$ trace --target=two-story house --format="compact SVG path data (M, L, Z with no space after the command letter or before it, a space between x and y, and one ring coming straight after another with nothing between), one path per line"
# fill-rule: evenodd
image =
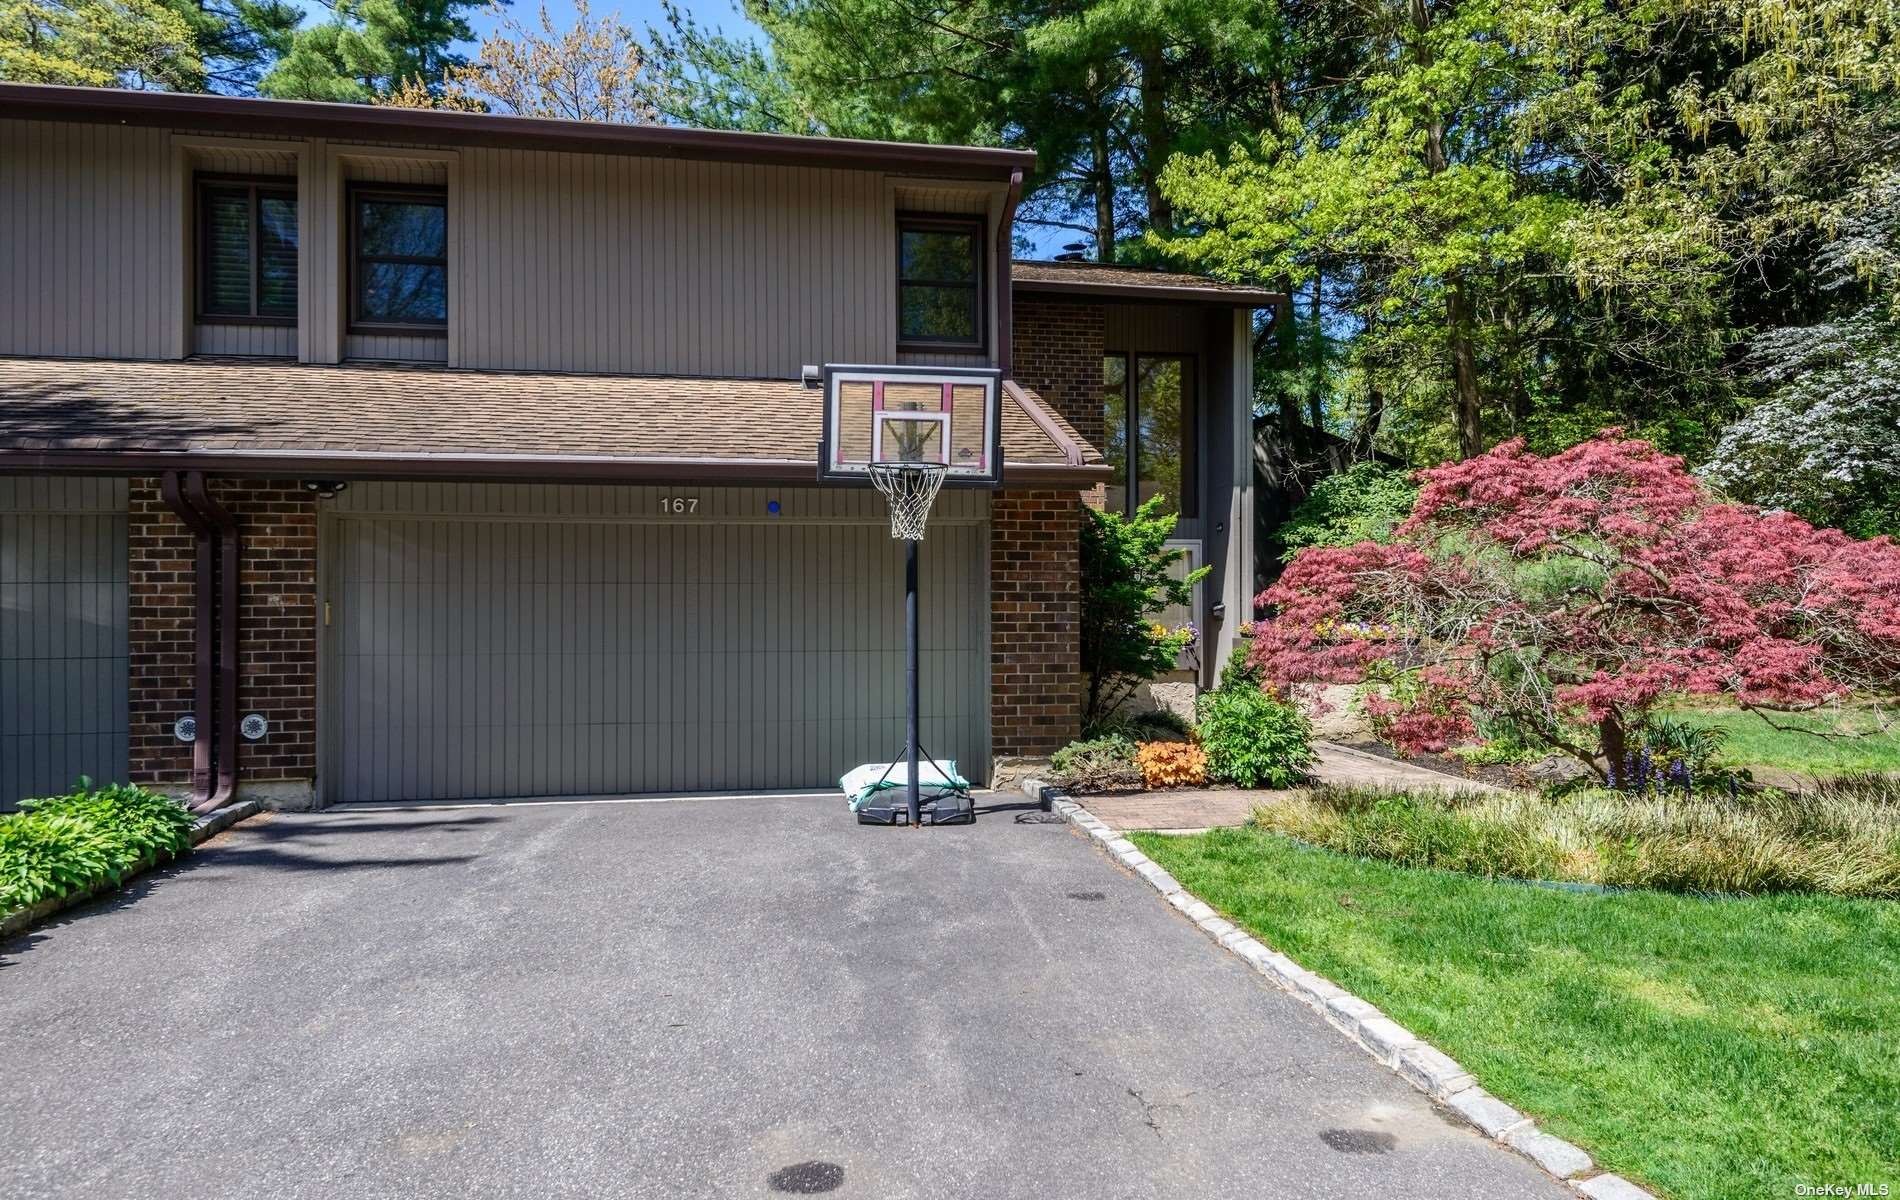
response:
M925 742L981 779L997 757L1046 753L1076 733L1080 704L1077 548L1079 501L1122 507L1161 492L1180 509L1180 539L1212 570L1193 611L1210 677L1249 611L1251 322L1276 297L1195 278L1084 264L1011 262L1012 217L1031 155L1013 152L185 95L0 84L0 804L61 789L82 774L214 795L238 790L282 804L815 788L902 746L902 575L879 495L816 481L821 405L809 377L828 363L1000 371L1002 485L939 496L922 554Z

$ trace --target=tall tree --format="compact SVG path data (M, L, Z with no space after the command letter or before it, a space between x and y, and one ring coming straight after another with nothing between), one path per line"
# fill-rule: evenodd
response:
M190 26L161 0L0 0L0 78L16 81L102 87L166 88L188 91L202 76L204 65Z
M669 29L654 32L655 61L668 114L677 119L870 137L1015 145L1036 149L1041 163L1018 219L1027 225L1080 233L1092 243L1098 258L1114 259L1120 246L1146 253L1138 237L1150 227L1172 227L1171 202L1159 186L1162 169L1172 153L1222 144L1237 131L1269 120L1276 102L1279 25L1272 12L1246 0L1117 0L1019 5L983 0L951 6L918 7L901 0L748 0L746 13L768 33L769 50L735 43L669 14Z
M0 79L106 87L251 93L274 55L286 44L303 14L286 0L63 0L0 0Z
M467 61L453 46L475 38L467 14L480 5L479 0L334 0L329 19L297 31L284 54L260 82L259 91L272 97L362 103L391 95L408 84L418 83L432 92L440 89L446 71Z
M420 79L407 80L382 102L402 107L441 107L600 122L645 122L656 118L642 75L644 51L635 33L612 13L596 20L586 0L574 0L575 23L558 29L544 2L533 27L513 18L504 0L493 0L488 11L496 27L482 40L472 61L447 68L439 88L433 90Z

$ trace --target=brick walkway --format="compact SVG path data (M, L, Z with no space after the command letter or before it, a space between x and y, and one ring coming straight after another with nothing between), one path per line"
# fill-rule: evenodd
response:
M1193 830L1245 824L1254 806L1274 792L1225 788L1116 795L1095 795L1076 798L1111 828L1126 830ZM1437 771L1324 742L1314 745L1320 760L1313 773L1321 782L1340 785L1422 789L1497 791L1492 785L1455 779Z

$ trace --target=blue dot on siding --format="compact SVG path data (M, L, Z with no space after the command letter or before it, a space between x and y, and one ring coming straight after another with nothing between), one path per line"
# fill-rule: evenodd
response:
M771 515L778 515L782 509L779 501L775 499L768 501L767 510Z

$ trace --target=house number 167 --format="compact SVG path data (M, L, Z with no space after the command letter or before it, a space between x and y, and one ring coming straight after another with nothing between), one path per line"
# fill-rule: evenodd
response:
M699 499L697 496L664 496L659 499L662 513L675 514L688 514L696 512Z

